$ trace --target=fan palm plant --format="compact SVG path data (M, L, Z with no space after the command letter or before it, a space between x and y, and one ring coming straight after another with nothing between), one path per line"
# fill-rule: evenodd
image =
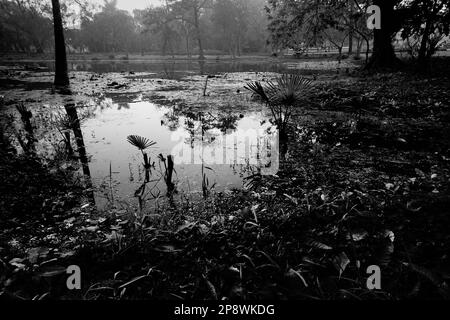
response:
M248 83L245 88L250 91L268 105L271 111L277 126L280 131L285 131L288 123L292 115L293 108L305 102L307 95L312 87L312 81L299 75L289 74L284 74L275 81L276 82L269 81L265 87L259 82Z
M127 141L132 145L139 149L143 155L145 168L148 169L151 167L148 156L144 151L149 148L157 144L155 142L143 137L135 135L131 135L127 137Z

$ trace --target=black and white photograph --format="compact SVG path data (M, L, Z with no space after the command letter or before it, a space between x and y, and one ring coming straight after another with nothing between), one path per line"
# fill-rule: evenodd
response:
M449 301L450 291L450 0L0 0L0 303L31 301L107 301L113 303L147 301L173 319L263 319L290 319L276 303L287 302L299 311L302 301Z

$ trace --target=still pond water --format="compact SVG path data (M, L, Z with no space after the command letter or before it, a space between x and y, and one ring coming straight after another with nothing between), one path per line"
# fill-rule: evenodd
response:
M91 179L96 190L95 195L97 205L104 206L114 201L132 199L146 180L146 175L142 153L127 141L128 135L138 135L147 138L157 143L146 151L152 164L150 182L146 185L144 201L166 196L168 186L164 180L165 164L157 156L175 155L175 168L173 181L179 194L201 196L204 189L222 192L245 186L245 178L255 174L259 169L270 166L275 153L276 131L270 124L268 112L241 109L237 115L230 114L226 115L212 114L208 110L193 114L144 100L141 96L125 104L106 99L92 109L91 116L84 120L81 127L88 156ZM299 65L294 63L245 62L126 62L119 61L111 62L69 62L70 71L86 71L98 73L121 72L146 72L154 74L155 78L172 79L181 79L187 76L236 72L298 72ZM52 64L43 62L38 65L52 69Z

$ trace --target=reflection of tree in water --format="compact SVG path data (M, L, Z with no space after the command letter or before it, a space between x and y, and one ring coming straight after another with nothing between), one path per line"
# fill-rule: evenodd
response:
M19 132L16 136L19 142L24 151L31 154L35 153L36 149L35 144L36 140L33 127L31 123L31 119L33 116L31 112L22 104L15 107L20 114L21 118L26 134L26 141L22 140L22 136Z
M161 125L168 127L171 132L173 132L177 130L180 126L180 116L174 111L170 111L164 115L162 120L161 121Z
M230 114L222 114L214 115L210 113L200 112L195 112L188 110L175 109L165 114L161 124L169 128L169 130L174 131L180 128L180 118L184 118L184 129L189 133L189 137L187 141L193 147L194 140L199 140L201 137L210 138L205 141L213 142L218 135L210 131L217 129L224 134L228 133L237 129L237 123L241 117Z
M159 188L159 183L164 180L167 190L166 194L172 204L173 202L173 195L177 192L176 185L173 181L173 177L176 172L174 166L174 159L172 155L168 155L166 159L161 153L157 158L159 161L159 172L155 162L151 162L151 157L144 151L157 144L155 142L143 137L136 135L130 135L127 139L128 142L140 150L143 156L144 161L145 179L140 186L135 192L134 196L138 199L139 207L140 211L142 212L147 201L160 198L161 192ZM130 181L134 180L130 175ZM139 175L141 180L141 175L139 170Z
M247 179L250 176L258 174L261 171L254 165L250 164L250 163L249 159L245 159L245 164L231 164L230 167L232 170L234 175L239 175L239 177Z
M204 75L205 73L205 68L206 62L203 60L199 60L198 63L199 63L199 67L200 75Z
M66 104L65 108L69 121L75 137L75 142L76 142L79 159L82 165L83 175L84 173L86 187L90 190L94 190L93 189L92 184L91 174L89 166L89 161L86 150L83 134L81 128L80 119L79 119L76 107L74 104ZM92 203L95 203L95 199L92 191L90 191L90 196Z
M130 107L129 103L125 102L121 102L117 104L119 105L118 106L117 110L119 111L123 109L128 109L126 110L130 109Z
M170 64L170 65L166 63L163 63L163 73L166 79L176 79L176 69L175 62L174 62Z
M185 142L186 144L190 145L191 149L194 149L196 143L201 144L203 150L205 145L211 144L215 142L218 136L227 134L232 130L237 130L237 122L241 117L228 114L222 114L214 115L210 113L200 112L196 112L189 110L175 109L165 114L161 124L167 127L174 132L182 126L188 135ZM207 198L215 187L216 183L210 180L208 176L208 171L214 171L205 164L204 157L202 153L201 158L202 164L201 168L202 186L203 197ZM170 172L174 170L173 165L166 165L164 158L160 158L161 162L164 163L166 184L168 188L168 194L173 195L174 185L170 183L171 179ZM168 160L174 160L169 155ZM179 121L184 118L184 121Z
M228 114L220 114L214 115L210 113L200 112L196 112L189 110L173 110L165 115L165 119L162 124L169 127L173 132L183 124L183 129L188 133L185 143L194 149L196 144L201 144L202 147L213 144L217 140L218 136L227 135L237 130L238 122L243 116ZM239 177L247 179L254 176L259 176L261 172L260 164L251 164L249 158L245 158L243 164L233 163L229 165L233 173ZM208 170L212 171L203 160L202 154L202 187L204 196L206 198L215 184L209 182L207 175ZM257 150L258 148L257 161L261 160L261 154L262 150L266 150L258 139ZM269 127L266 132L268 136L273 135L273 128ZM184 118L184 122L180 122L180 118Z

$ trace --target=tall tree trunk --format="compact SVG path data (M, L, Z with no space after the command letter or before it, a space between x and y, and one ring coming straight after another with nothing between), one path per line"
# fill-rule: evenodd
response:
M368 69L376 69L391 68L399 66L400 62L396 56L394 50L392 43L392 36L395 31L393 28L393 19L395 19L394 12L394 4L392 1L382 0L374 0L373 3L381 8L381 29L374 29L374 44L372 56L367 66Z
M357 48L356 57L359 59L361 55L362 45L363 45L363 41L360 36L359 38L358 36L357 41Z
M427 51L428 39L429 35L428 34L428 23L425 29L423 37L422 35L421 45L419 50L418 59L419 65L423 66L424 65L426 64Z
M189 39L189 34L187 34L186 37L186 53L189 59L190 58L191 58L190 46Z
M63 26L59 0L52 0L53 15L54 23L55 52L55 77L54 84L58 86L65 86L69 85L66 49L65 42Z
M427 52L428 54L428 45L432 27L433 24L431 16L431 12L427 18L427 19L423 35L422 36L421 45L419 50L418 59L419 66L422 68L425 68L427 64L428 57Z
M350 22L349 32L348 34L349 40L349 52L348 50L349 57L352 53L353 55L353 46L354 32L353 28L355 24L354 17L353 18L354 10L354 3L350 1L348 2L349 6Z
M197 7L194 7L194 21L196 32L198 42L199 50L199 58L200 60L204 60L205 58L203 48L201 32L199 22L199 11Z
M349 33L349 40L348 38L349 44L349 49L348 51L349 57L352 53L353 55L353 32L352 29Z

